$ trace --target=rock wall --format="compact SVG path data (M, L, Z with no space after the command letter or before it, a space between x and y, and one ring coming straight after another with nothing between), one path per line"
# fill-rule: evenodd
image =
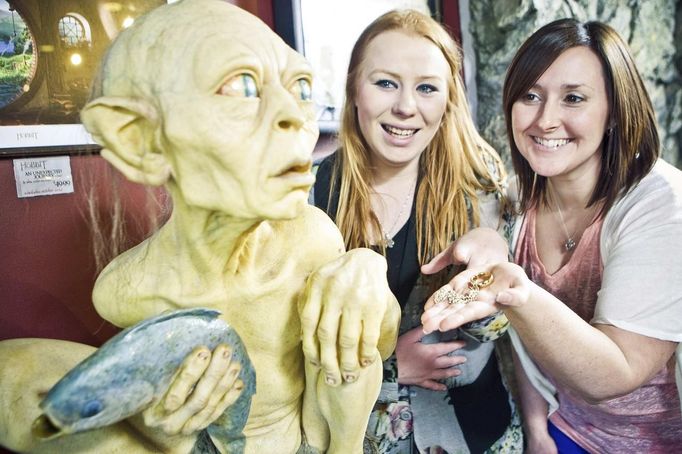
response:
M682 0L470 0L469 5L469 30L476 59L477 119L481 133L500 153L506 162L510 162L508 145L501 106L502 85L507 67L520 44L535 30L546 23L562 17L574 17L579 20L599 20L613 26L629 44L648 90L656 111L663 150L662 155L668 161L682 168L682 154L679 147L682 142L682 45Z

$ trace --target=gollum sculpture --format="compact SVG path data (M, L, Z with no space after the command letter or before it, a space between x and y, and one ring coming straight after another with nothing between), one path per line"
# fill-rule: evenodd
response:
M39 405L48 390L73 367L96 350L91 347L57 340L19 339L0 342L0 444L20 452L204 452L289 453L303 452L360 453L368 416L380 389L382 361L394 349L400 309L387 284L385 258L367 248L345 251L343 239L331 219L306 202L312 182L311 155L318 136L311 98L311 69L303 57L291 49L257 18L221 0L183 0L154 9L117 37L105 57L93 99L82 111L83 123L103 148L101 155L130 180L153 186L165 185L173 200L172 216L153 236L113 260L99 276L93 294L94 306L104 318L121 327L157 325L199 316L218 317L242 340L203 346L200 335L165 390L134 416L80 433L50 416L50 402ZM240 444L214 430L217 420L245 410L243 392L251 392L243 346L255 370L256 382ZM86 405L80 416L85 418L102 411L102 403ZM170 352L153 352L161 365ZM123 397L127 387L115 391Z

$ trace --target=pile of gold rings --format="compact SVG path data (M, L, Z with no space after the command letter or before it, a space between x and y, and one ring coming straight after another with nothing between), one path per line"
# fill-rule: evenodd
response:
M434 300L436 304L445 303L449 305L465 305L475 300L479 293L480 289L487 287L494 281L494 275L490 272L480 272L470 279L467 290L463 293L456 292L448 285L442 287L434 293Z

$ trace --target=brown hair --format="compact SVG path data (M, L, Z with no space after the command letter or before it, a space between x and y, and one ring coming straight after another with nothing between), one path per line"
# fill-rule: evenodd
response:
M654 109L627 45L614 29L607 25L596 21L582 23L574 19L561 19L543 26L528 38L516 53L508 69L503 90L503 106L514 169L519 178L519 187L522 212L539 203L547 203L546 178L536 174L520 153L513 139L511 111L514 103L525 95L546 70L564 51L577 46L584 46L595 52L602 64L609 105L608 128L603 138L601 154L602 164L596 185L587 206L603 201L603 205L598 214L603 216L619 197L631 189L650 171L659 155L660 145Z
M347 76L344 105L339 136L340 146L332 173L331 194L339 177L339 202L336 214L336 220L348 249L372 245L372 233L381 231L380 225L370 206L371 178L370 151L361 133L355 107L357 82L368 45L377 36L384 32L396 30L427 39L440 49L450 68L452 76L448 81L448 99L441 126L420 158L420 181L416 202L416 225L418 258L423 264L446 247L452 239L465 233L469 227L467 201L472 205L472 225L479 225L477 190L499 191L504 172L499 156L479 135L472 120L460 73L462 62L461 52L451 36L433 18L412 10L395 10L380 16L363 31L352 50ZM496 168L492 173L489 168L491 164Z

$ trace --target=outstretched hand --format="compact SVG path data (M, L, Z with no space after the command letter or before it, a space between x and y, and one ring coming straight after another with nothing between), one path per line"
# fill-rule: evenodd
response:
M400 306L390 290L386 278L387 265L384 257L368 249L358 247L319 269L308 278L306 288L299 301L299 310L301 319L303 351L308 361L322 368L326 383L332 386L356 381L361 369L390 354L395 346L400 318Z
M530 297L531 283L522 268L512 263L506 262L490 266L469 268L455 276L444 288L463 294L468 290L470 280L479 273L484 272L492 273L493 281L489 286L481 288L474 300L465 304L449 304L443 301L437 303L433 294L425 305L425 310L421 318L424 333L429 333L437 330L446 331L457 328L464 324L489 316L507 307L524 305Z
M244 383L237 377L241 369L239 362L232 360L232 352L229 346L221 343L212 353L205 347L199 347L189 354L178 370L167 392L159 401L143 412L142 416L146 426L160 429L167 435L189 435L205 428L223 414L225 410L237 400L244 388Z
M465 346L466 342L461 340L428 344L420 342L424 335L422 327L418 326L399 337L396 349L396 356L398 368L398 383L408 385L415 385L435 391L446 391L447 387L439 381L460 375L461 371L454 366L463 364L467 359L463 356L448 356L448 354Z

